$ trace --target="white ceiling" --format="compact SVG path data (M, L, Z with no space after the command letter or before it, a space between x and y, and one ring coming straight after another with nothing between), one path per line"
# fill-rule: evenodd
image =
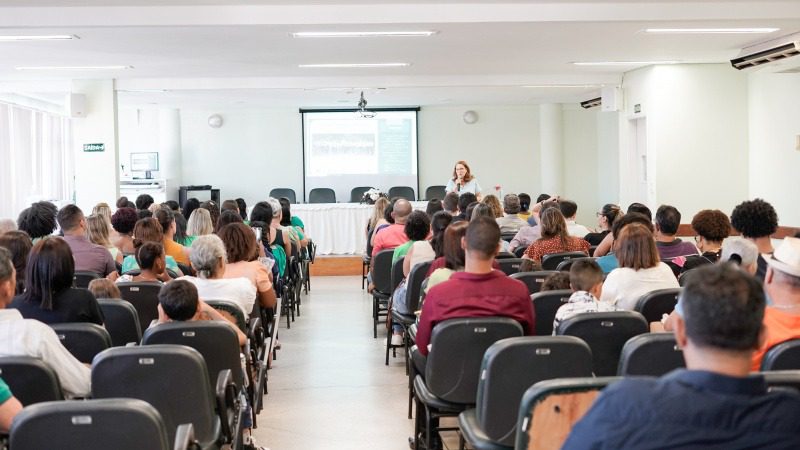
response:
M370 106L461 104L524 104L548 102L575 102L596 94L599 88L567 89L532 89L519 86L549 84L618 84L623 72L636 67L577 67L572 61L621 61L674 60L689 63L725 63L745 46L800 31L800 1L599 1L455 1L439 0L427 3L351 0L242 0L235 5L219 0L0 0L0 34L74 34L81 38L73 41L0 43L0 91L52 92L64 90L70 78L116 78L121 104L200 108L221 106L254 107L353 106L360 88L366 88ZM439 34L428 38L382 38L294 39L291 31L436 30ZM672 36L643 34L644 27L778 27L780 31L767 36L735 35ZM104 72L19 72L15 66L127 65L132 69ZM300 63L408 62L410 67L371 69L302 69ZM142 90L167 90L163 92L138 92Z

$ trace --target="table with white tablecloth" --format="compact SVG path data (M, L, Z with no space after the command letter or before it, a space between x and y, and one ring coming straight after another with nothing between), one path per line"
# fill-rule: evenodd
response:
M317 255L336 255L363 254L366 249L366 226L374 208L373 205L350 203L322 203L318 204L291 204L292 215L298 216L304 223L306 231L317 247ZM427 202L412 202L414 209L425 209Z

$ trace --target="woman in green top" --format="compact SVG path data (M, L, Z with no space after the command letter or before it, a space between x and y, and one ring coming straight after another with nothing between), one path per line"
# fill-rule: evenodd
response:
M283 216L281 224L285 226L290 225L300 230L299 232L305 233L303 221L299 217L291 215L290 205L290 201L285 197L281 197L279 201L282 208Z
M14 397L5 381L0 377L0 431L7 432L10 430L10 426L13 419L22 409L21 403Z

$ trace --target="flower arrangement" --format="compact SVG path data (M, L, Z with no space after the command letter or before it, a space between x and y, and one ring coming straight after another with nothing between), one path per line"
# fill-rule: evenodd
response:
M387 195L382 191L378 189L373 187L366 191L362 196L361 203L364 204L372 205L381 197L387 197Z

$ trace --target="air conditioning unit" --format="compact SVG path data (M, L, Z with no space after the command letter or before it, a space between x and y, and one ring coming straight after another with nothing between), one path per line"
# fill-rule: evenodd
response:
M737 69L741 70L762 65L792 57L800 54L800 32L792 35L773 40L743 49L739 56L731 61L732 66Z
M602 103L602 97L598 97L596 98L584 101L580 103L581 107L585 108L586 109L597 107L601 105Z

